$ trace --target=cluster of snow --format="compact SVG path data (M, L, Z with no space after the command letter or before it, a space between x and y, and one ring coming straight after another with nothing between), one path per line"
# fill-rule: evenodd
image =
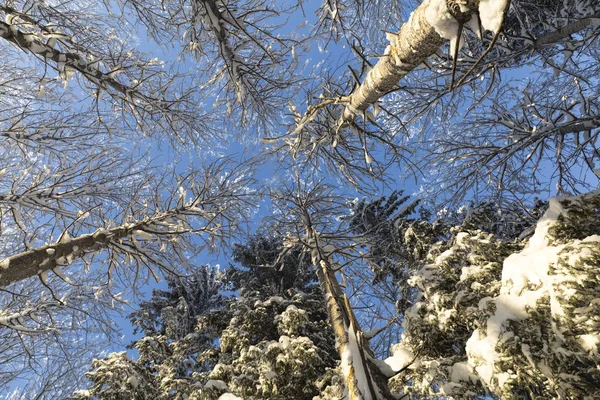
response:
M136 389L139 385L139 379L137 376L133 375L129 377L128 376L127 382L132 388Z
M482 27L495 33L496 33L500 30L502 22L504 10L505 10L508 2L508 0L480 0L478 9Z
M133 234L139 237L143 240L149 241L153 241L155 238L156 237L152 234L142 230L135 230L134 229Z
M385 365L388 369L381 368L384 375L389 376L393 375L404 368L405 368L415 360L415 356L413 352L409 349L405 348L398 344L392 346L392 355L384 360L383 360Z
M224 393L217 399L220 400L241 400L243 399L230 393Z
M299 335L302 333L303 329L309 322L308 315L307 317L306 311L298 308L294 305L290 304L283 313L275 317L275 321L277 324L279 332L288 335Z
M534 235L524 250L509 257L504 261L502 273L502 285L499 296L481 299L479 306L481 310L494 310L481 328L476 329L466 344L466 349L470 363L475 369L477 373L488 386L504 390L514 377L497 366L504 356L498 347L505 341L515 336L508 324L512 321L520 321L531 318L531 313L538 309L541 301L548 301L550 307L552 333L559 339L552 343L549 351L556 353L558 359L566 355L566 351L563 347L564 331L556 323L567 316L561 300L581 296L576 289L569 288L564 284L585 280L585 276L580 277L562 274L557 268L562 260L572 267L591 254L586 245L600 242L600 237L595 235L579 240L573 240L566 244L554 244L548 230L556 224L559 217L564 211L559 198L550 199L550 206L544 216L538 223ZM597 352L600 336L593 334L579 335L581 346L591 352ZM534 362L529 345L523 343L520 347L522 353L531 364L549 376L551 371L544 362ZM587 321L586 316L581 322Z
M369 380L370 382L369 372L365 370L362 358L363 355L352 324L348 327L345 327L348 335L348 343L345 343L341 357L341 364L342 373L347 380L353 373L356 381L356 387L364 400L378 400L372 398L369 386L370 388Z
M255 301L254 306L256 308L261 307L268 308L266 307L276 306L285 302L284 298L280 296L272 296L264 301L258 300Z
M442 38L450 40L451 49L455 48L458 39L459 28L459 24L449 10L447 4L447 0L429 0L425 12L425 16L428 22ZM503 18L504 11L508 5L508 0L480 0L478 8L479 18L473 12L471 19L467 25L476 33L480 35L479 28L479 23L485 29L496 33L500 30ZM465 4L457 1L462 13L469 11Z
M209 380L205 383L204 388L207 389L214 389L222 391L227 391L228 387L226 383L221 380Z
M425 16L430 25L431 25L442 38L450 40L451 44L450 45L452 49L455 48L457 37L458 39L459 24L451 13L447 6L447 0L430 0L428 6L425 10Z

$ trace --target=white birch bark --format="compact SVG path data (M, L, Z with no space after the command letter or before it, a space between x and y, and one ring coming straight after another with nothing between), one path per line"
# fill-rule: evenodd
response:
M60 267L65 267L91 253L99 252L111 248L116 248L120 251L136 255L148 255L137 247L135 235L142 240L155 241L160 237L167 238L189 234L204 234L215 237L224 234L224 228L219 225L220 216L214 212L204 210L193 203L160 213L137 222L129 223L112 228L101 228L93 233L83 235L72 238L65 234L56 242L28 250L0 260L0 288L37 275L43 279L51 269L55 274L60 275ZM194 216L205 219L207 225L199 227L193 227L184 221ZM129 248L120 245L126 238L134 246Z
M54 61L57 65L57 69L63 69L67 67L79 72L87 79L91 82L107 90L111 88L126 96L141 96L137 91L121 83L84 60L79 54L67 52L62 52L42 41L32 33L27 33L19 30L13 25L0 21L0 37L28 52L35 54L43 58L45 62Z
M324 296L330 320L336 341L336 347L342 361L341 371L344 376L344 381L347 399L352 400L382 400L393 399L388 388L386 379L376 365L371 361L374 357L373 353L364 334L361 330L352 310L347 297L340 286L335 275L334 264L330 261L330 256L323 251L319 244L317 234L310 224L310 218L305 213L304 217L307 233L307 240L310 245L311 259L315 267L320 286Z
M173 212L164 214L152 219L133 224L128 224L110 229L99 229L94 233L86 234L67 240L63 239L56 242L28 250L11 256L0 261L0 288L5 287L13 283L38 275L42 276L51 270L66 266L90 253L101 251L110 247L112 243L116 242L137 231L143 231L155 224L172 217Z
M360 115L371 105L397 85L398 81L436 52L448 39L440 35L438 27L432 25L432 14L439 13L444 0L425 0L411 15L409 19L401 28L397 35L391 35L391 42L386 53L369 72L362 83L351 94L343 116L344 120L352 120L355 115ZM479 0L446 0L445 4L452 15L457 19L456 23L458 28L458 20L464 23L470 19L472 13L477 9Z

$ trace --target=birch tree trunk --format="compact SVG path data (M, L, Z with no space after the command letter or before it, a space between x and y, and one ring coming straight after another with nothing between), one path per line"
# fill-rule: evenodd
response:
M18 281L39 275L44 276L50 269L60 274L58 268L69 265L76 260L81 259L87 254L104 250L119 242L123 239L138 233L142 235L167 234L173 235L173 232L162 232L156 228L157 224L163 224L168 225L168 221L176 216L182 210L173 210L136 223L131 223L108 229L99 229L95 232L72 238L65 234L56 242L22 252L0 261L0 289Z
M448 39L441 36L431 22L434 18L439 21L442 16L437 14L441 13L440 5L443 6L444 0L425 0L411 15L408 21L404 24L396 35L391 35L390 45L386 51L386 55L380 58L376 65L369 72L362 83L357 87L349 97L349 102L344 110L343 119L352 120L355 115L361 114L372 104L395 87L398 81L436 52ZM458 23L464 23L468 22L473 12L477 10L479 0L445 0L447 10L456 21L456 33L458 33ZM452 24L452 21L445 21L446 24Z
M23 252L0 261L0 288L5 287L13 283L38 275L44 274L61 266L65 266L82 257L86 254L102 250L109 247L111 241L121 239L134 231L127 227L118 227L109 230L101 229L91 234L86 234L73 239L61 240L55 243L49 244Z
M0 21L0 37L24 50L39 56L46 62L50 60L55 62L58 70L68 67L81 73L87 79L91 82L105 89L112 88L126 96L135 96L140 94L137 91L119 82L108 74L93 66L82 58L79 54L67 52L62 52L40 40L35 34L24 32L19 30L13 25Z
M347 297L340 286L335 275L334 265L328 256L319 245L317 234L309 222L306 227L308 241L311 245L311 258L316 270L317 277L324 296L328 312L334 333L338 353L341 359L341 367L348 400L366 400L393 399L387 386L387 379L372 361L374 355L352 311ZM305 215L305 222L311 220Z
M63 276L59 268L70 264L77 260L82 259L88 254L110 249L137 258L143 258L159 267L170 268L159 261L154 259L149 249L138 244L138 239L142 241L157 244L161 238L172 246L178 246L177 241L171 240L179 236L192 235L205 235L216 240L221 236L226 238L229 227L221 225L226 217L227 209L219 213L200 208L194 203L183 206L166 211L133 223L128 223L112 228L101 228L92 233L70 238L65 232L57 242L48 244L13 255L0 261L0 288L37 275L43 280L51 270L62 278ZM198 217L204 221L200 226L192 226L191 221ZM177 253L182 253L184 249L175 249ZM166 250L157 250L162 254Z

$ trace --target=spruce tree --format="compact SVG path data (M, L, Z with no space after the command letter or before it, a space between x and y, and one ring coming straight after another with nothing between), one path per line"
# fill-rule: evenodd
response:
M210 350L218 336L211 330L197 330L196 326L200 318L217 313L225 307L225 299L221 292L224 288L221 272L209 266L200 266L189 277L167 277L167 290L155 289L148 301L141 302L140 308L129 316L136 332L141 331L145 336L128 346L137 350L139 357L135 360L124 351L109 354L106 358L93 360L91 372L85 373L91 383L89 390L81 390L75 393L75 398L126 399L183 399L194 382L193 377L197 371L212 367L199 361L202 353Z
M598 389L598 375L600 334L597 303L598 273L600 266L599 225L600 196L596 193L582 196L551 199L547 210L535 226L535 233L528 239L511 238L471 228L471 224L453 227L451 238L435 244L428 252L425 265L413 274L407 282L418 290L416 301L404 314L402 341L393 349L394 356L385 361L389 368L390 388L411 398L501 398L550 399L555 398L590 399L595 397Z
M135 361L124 352L114 353L101 360L95 360L87 376L93 382L89 389L76 392L76 398L139 399L189 399L210 400L234 398L253 399L312 399L322 393L326 396L339 390L336 351L321 293L311 274L313 268L300 251L287 253L281 261L283 268L276 269L272 267L282 250L281 242L271 237L258 235L249 239L248 243L235 246L232 257L236 264L229 267L221 276L208 267L202 267L190 278L169 279L168 290L155 290L151 299L130 316L136 328L144 333L144 337L133 344L140 356ZM237 293L232 297L224 299L224 291Z

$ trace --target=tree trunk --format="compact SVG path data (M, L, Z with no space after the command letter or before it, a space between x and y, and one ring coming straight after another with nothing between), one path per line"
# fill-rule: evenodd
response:
M91 234L86 234L73 239L60 241L23 252L0 261L0 287L4 287L15 282L26 279L53 269L70 264L73 260L81 258L85 254L107 248L111 240L117 240L126 236L131 231L123 227L118 227L108 230L101 229Z
M362 83L351 94L343 116L345 120L352 120L354 116L362 114L367 108L381 97L394 89L398 81L436 52L448 39L441 36L431 23L432 13L439 13L439 5L444 3L439 0L425 0L411 15L409 19L401 28L398 34L392 36L386 53L369 72ZM477 10L479 0L467 0L466 2L457 0L446 0L448 11L457 22L456 34L458 30L458 22L464 23L469 20L473 11ZM463 3L461 8L459 3Z
M366 400L393 399L387 386L387 380L376 365L371 360L374 355L352 311L347 297L340 286L335 276L335 272L329 256L323 252L319 245L316 233L309 225L307 229L307 239L312 245L310 249L312 262L315 266L320 286L323 293L336 341L336 347L341 359L341 367L348 400Z
M170 226L169 221L182 215L194 215L189 211L194 209L194 205L189 205L167 211L134 223L129 223L109 229L100 228L94 233L86 234L73 238L63 235L57 242L38 247L12 256L0 261L0 288L4 287L21 280L29 278L60 267L69 265L74 261L82 258L87 254L104 250L123 239L135 235L172 236L186 231L178 232L175 226L173 230L161 230L161 227ZM57 275L61 272L56 270Z
M590 16L568 24L561 28L556 31L537 39L534 43L534 48L538 49L542 48L547 45L552 45L566 38L570 37L570 35L574 34L591 26L594 24L594 20L600 19L600 12L596 12L596 13Z

